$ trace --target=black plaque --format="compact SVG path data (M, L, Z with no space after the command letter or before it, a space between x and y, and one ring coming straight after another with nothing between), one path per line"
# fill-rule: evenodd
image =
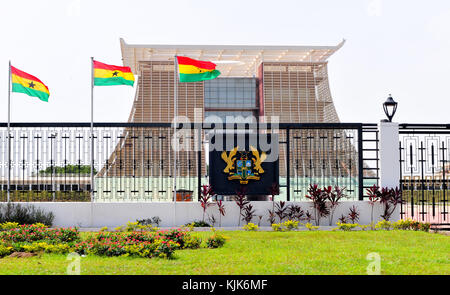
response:
M274 183L279 185L279 179L278 134L252 134L220 133L215 135L210 139L209 146L209 171L210 183L215 193L219 195L235 195L241 186L246 188L246 194L251 195L269 195L269 189Z

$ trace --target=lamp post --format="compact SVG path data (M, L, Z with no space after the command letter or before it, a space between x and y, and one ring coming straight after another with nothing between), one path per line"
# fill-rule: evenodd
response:
M385 102L383 104L383 108L388 120L383 120L387 122L392 122L392 119L395 114L397 107L397 101L396 103L390 94L389 96Z

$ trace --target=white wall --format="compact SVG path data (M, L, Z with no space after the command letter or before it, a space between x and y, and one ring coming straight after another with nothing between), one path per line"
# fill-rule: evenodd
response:
M191 203L177 203L165 202L143 203L100 203L78 202L31 202L27 204L32 204L45 210L52 211L55 215L54 226L69 227L69 226L88 227L104 227L102 226L115 227L120 225L124 225L129 221L136 221L136 219L144 219L159 216L162 221L160 226L165 227L180 226L193 221L202 219L202 209L199 203L195 202ZM335 211L333 225L337 222L338 218L343 214L347 215L350 207L354 205L359 209L360 215L359 224L370 224L371 208L368 202L364 201L355 201L353 202L342 202ZM239 209L235 202L224 202L226 210L226 215L222 219L222 226L237 226L238 221ZM268 226L268 209L272 209L272 202L268 201L251 202L256 212L256 215L263 215L261 226ZM308 210L312 213L312 202L290 202L301 206L304 211ZM382 210L381 204L377 204L374 209L374 222L378 221ZM218 221L219 215L217 206L213 205L207 209L207 214L213 214ZM399 219L399 207L391 218L391 222ZM321 225L329 225L328 218L322 218ZM252 222L257 223L259 219L255 218Z

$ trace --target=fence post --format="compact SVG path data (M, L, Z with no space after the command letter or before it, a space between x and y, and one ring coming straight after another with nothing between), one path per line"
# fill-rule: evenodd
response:
M400 176L399 131L399 124L394 122L389 122L381 121L379 124L379 132L380 136L379 141L379 147L380 175L380 187L387 187L391 188L400 187Z

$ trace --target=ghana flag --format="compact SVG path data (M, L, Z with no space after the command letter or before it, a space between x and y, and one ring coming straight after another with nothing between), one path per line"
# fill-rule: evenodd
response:
M177 56L177 60L179 68L179 82L195 82L214 79L220 75L219 71L215 69L217 64L207 61L201 61L182 56Z
M135 81L133 73L131 71L130 67L126 67L110 65L99 62L94 60L93 62L94 72L94 86L125 85L133 86Z
M30 96L37 97L43 101L48 102L48 98L50 93L48 87L40 80L34 76L24 72L12 66L11 68L12 92L17 92L26 94Z

